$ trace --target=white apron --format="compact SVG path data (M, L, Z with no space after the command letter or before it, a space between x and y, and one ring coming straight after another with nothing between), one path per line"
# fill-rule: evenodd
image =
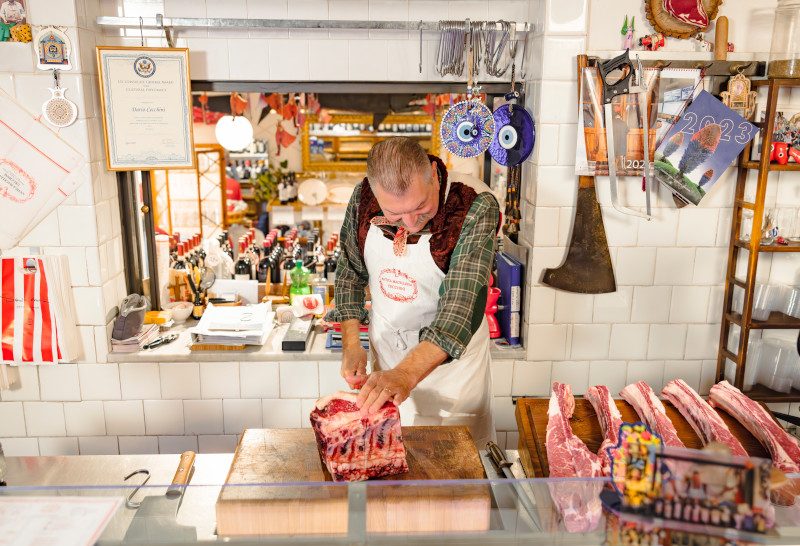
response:
M364 257L369 276L372 307L369 332L373 369L392 369L418 344L420 330L434 321L439 301L439 289L445 275L436 264L430 252L430 234L423 234L417 243L406 245L406 255L394 256L392 241L384 236L380 228L371 225L365 242ZM492 414L489 331L485 318L459 359L439 366L420 382L400 408L401 420L404 425L467 425L478 447L484 449L487 441L496 439Z

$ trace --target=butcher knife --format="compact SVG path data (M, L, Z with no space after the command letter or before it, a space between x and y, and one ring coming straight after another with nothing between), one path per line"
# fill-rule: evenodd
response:
M165 495L158 495L148 496L143 499L125 535L125 542L148 543L194 542L198 539L196 527L180 525L176 521L178 510L182 501L184 492L192 471L195 457L195 452L187 451L181 454L179 463L172 482Z
M487 451L490 458L497 469L509 480L515 491L517 497L530 518L531 528L539 531L543 530L536 515L536 510L527 493L524 491L511 471L512 463L507 459L503 450L494 442L491 441L487 443Z

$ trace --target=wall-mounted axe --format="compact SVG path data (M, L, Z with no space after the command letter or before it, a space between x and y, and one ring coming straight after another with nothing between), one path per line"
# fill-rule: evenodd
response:
M571 292L592 294L614 292L617 288L601 211L596 195L594 176L579 176L576 210L568 253L563 263L557 268L550 268L545 271L542 282L551 287ZM588 66L588 57L584 55L577 55L578 79L578 100L580 108L581 89L583 69Z

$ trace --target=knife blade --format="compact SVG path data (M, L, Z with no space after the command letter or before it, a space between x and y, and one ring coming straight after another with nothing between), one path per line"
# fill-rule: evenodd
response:
M511 484L521 505L522 505L531 521L532 527L539 531L543 530L536 515L536 509L530 499L529 495L524 491L511 471L512 463L507 459L503 450L494 442L490 440L487 444L488 455L496 467L507 479L511 480Z
M176 520L186 487L193 469L195 454L192 450L182 453L173 479L165 494L148 496L143 499L125 535L125 541L149 543L154 542L193 542L197 540L197 528L191 526L179 525Z

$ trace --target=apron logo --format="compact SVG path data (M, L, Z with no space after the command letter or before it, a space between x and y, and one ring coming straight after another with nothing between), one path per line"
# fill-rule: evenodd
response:
M416 279L397 269L389 268L381 270L379 277L379 285L384 296L395 301L402 302L410 302L416 299L418 294L418 288Z

